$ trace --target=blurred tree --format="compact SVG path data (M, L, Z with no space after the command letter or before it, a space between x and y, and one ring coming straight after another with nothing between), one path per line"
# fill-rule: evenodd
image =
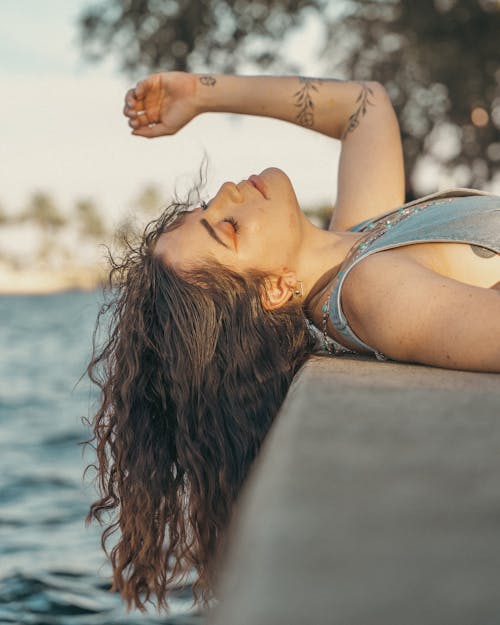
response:
M202 66L219 69L226 72L235 71L241 62L253 61L263 68L277 58L285 62L280 53L282 39L291 28L301 23L304 9L312 7L318 9L327 4L327 0L308 1L304 0L188 0L107 0L88 6L80 16L80 34L84 51L89 59L99 59L112 51L120 60L120 66L127 74L165 70L186 70Z
M136 214L132 213L128 213L122 217L114 229L114 235L111 243L111 247L114 252L121 254L139 242L141 233L143 230L143 225L138 219Z
M135 204L144 215L153 217L158 216L162 208L162 204L164 204L164 198L159 188L153 184L149 184L143 188L134 204Z
M303 211L312 222L319 227L326 229L328 228L332 215L334 209L331 204L321 204L313 206L303 208Z
M76 214L80 229L82 235L88 238L101 241L106 237L106 228L97 208L95 202L90 199L81 199L76 202L75 206Z
M0 206L0 225L4 225L8 224L10 220L9 216L1 204Z
M389 92L401 125L410 194L413 173L419 159L426 155L429 164L438 171L449 173L449 180L480 188L500 171L500 57L498 43L500 28L500 2L496 0L421 0L414 2L407 0L350 0L341 21L328 23L326 55L338 54L338 41L343 44L341 64L346 74L360 80L373 79L383 83Z
M48 193L42 192L36 192L32 194L27 207L20 217L20 221L30 221L45 232L53 232L59 229L66 224L67 220L59 211L53 199Z
M413 195L414 174L419 160L424 157L434 170L448 173L450 183L482 187L500 171L500 56L498 50L498 34L500 30L500 2L496 0L346 0L340 2L290 0L107 0L85 10L80 19L82 42L90 57L96 59L111 53L117 54L123 71L132 74L169 69L204 71L208 66L213 71L234 71L244 64L252 63L274 71L296 71L282 55L283 41L293 28L299 25L306 13L316 14L324 29L325 45L318 61L318 74L338 75L357 80L373 79L382 82L389 91L401 124L408 178L408 195Z
M60 213L53 199L48 193L42 191L33 193L25 210L18 217L18 222L30 222L40 229L42 235L37 254L38 261L46 265L51 263L59 256L60 250L60 246L59 241L56 237L56 233L67 223L67 219Z

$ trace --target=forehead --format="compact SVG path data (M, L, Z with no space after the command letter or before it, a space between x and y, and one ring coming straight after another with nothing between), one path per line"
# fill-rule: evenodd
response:
M207 251L206 239L206 235L197 220L190 219L190 215L184 215L180 218L179 223L175 223L158 237L154 247L153 253L161 258L164 264L170 266L181 269L199 266L200 262L210 259L210 255Z

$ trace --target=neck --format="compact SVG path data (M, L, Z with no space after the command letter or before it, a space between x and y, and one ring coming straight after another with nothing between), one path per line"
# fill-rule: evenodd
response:
M297 276L303 283L305 301L312 297L328 284L339 265L342 263L351 247L362 235L358 233L326 231L315 226L308 221L303 230L303 239L297 265Z

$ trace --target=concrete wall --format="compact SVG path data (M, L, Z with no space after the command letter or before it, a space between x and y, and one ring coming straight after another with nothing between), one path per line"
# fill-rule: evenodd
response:
M219 603L209 615L208 625L500 625L500 375L460 372L345 357L312 359L299 374L265 442L242 496L240 509L231 533L231 548L220 578Z

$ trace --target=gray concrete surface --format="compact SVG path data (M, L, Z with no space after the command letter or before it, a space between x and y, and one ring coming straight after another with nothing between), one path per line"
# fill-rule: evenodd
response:
M337 359L313 358L297 377L259 455L241 498L237 516L231 530L231 548L219 581L219 603L209 615L208 625L500 625L500 375L452 371L345 357Z

